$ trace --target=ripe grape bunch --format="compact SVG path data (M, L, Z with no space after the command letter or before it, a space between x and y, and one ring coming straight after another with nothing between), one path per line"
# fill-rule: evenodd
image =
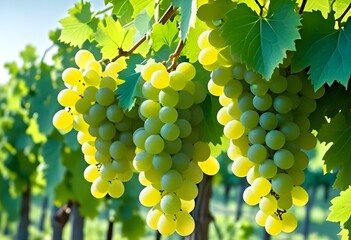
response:
M180 63L174 71L168 72L163 64L149 61L141 70L142 81L142 93L144 97L140 104L139 113L145 124L134 132L133 139L137 149L137 153L133 161L133 166L139 172L139 180L146 187L140 192L139 199L145 207L151 207L147 215L147 224L153 229L158 230L161 234L166 236L176 232L183 236L189 235L193 232L195 225L194 221L190 213L193 209L198 191L197 184L203 179L203 173L214 174L218 169L218 162L210 154L209 144L201 141L202 130L201 126L204 116L203 110L199 104L206 98L207 92L206 88L197 81L193 81L196 71L193 65L186 62Z
M124 186L122 182L130 180L133 174L132 161L135 155L135 148L132 138L132 133L141 123L136 110L128 112L123 111L118 105L114 91L117 89L118 85L124 82L118 78L118 73L124 69L123 62L114 62L107 64L103 72L100 62L96 61L92 53L86 50L79 50L75 56L75 61L79 69L72 67L65 69L62 74L62 78L67 88L62 90L57 97L58 101L64 108L56 113L53 118L53 125L64 133L70 132L73 127L77 132L77 139L81 146L85 161L89 164L84 172L84 177L88 182L92 182L91 189L92 195L97 198L102 198L108 193L111 197L118 198L124 193Z
M222 107L217 114L217 121L224 126L224 135L231 140L227 153L232 162L232 172L239 177L245 177L250 185L243 193L244 201L250 205L259 205L259 210L256 215L256 222L266 230L271 235L276 235L282 232L288 233L294 231L297 225L297 219L291 211L292 206L304 206L308 200L308 195L305 189L300 186L305 180L304 169L308 166L309 158L303 150L309 150L314 148L316 144L316 138L310 131L309 115L316 109L316 99L324 95L324 87L315 92L305 73L291 74L289 70L289 59L276 69L270 81L265 80L258 74L249 70L240 61L238 57L230 52L230 48L226 46L218 33L219 28L203 32L199 37L197 45L202 49L198 57L199 61L207 70L211 71L211 78L208 83L208 89L213 96L218 96Z

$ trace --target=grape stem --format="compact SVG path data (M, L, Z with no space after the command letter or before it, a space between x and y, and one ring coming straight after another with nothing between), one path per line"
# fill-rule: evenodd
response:
M176 50L169 56L169 60L168 58L167 62L171 62L171 65L166 69L170 72L176 68L178 60L180 56L180 54L183 49L185 45L185 41L181 41L183 40L179 41ZM162 63L165 64L166 64L166 62Z
M126 57L132 54L143 42L147 40L147 37L148 33L146 33L143 37L138 40L129 50L125 51L122 47L118 48L118 55L111 60L112 63L121 57ZM163 15L159 20L158 23L163 24L164 24L173 16L177 9L171 4Z
M258 15L262 16L264 7L264 5L261 5L259 1L257 0L255 0L255 2L258 6L260 9L260 14Z
M341 23L343 19L351 8L351 3L350 3L343 13L339 16L340 17L335 20L339 23L338 24L339 28L341 28Z
M303 0L301 6L299 10L299 14L302 14L306 5L307 1L308 0Z

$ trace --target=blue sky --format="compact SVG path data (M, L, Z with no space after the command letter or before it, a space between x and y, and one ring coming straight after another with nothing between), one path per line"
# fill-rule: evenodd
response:
M9 1L4 0L0 0L0 74L0 83L5 83L8 79L8 75L6 70L3 66L5 62L15 61L19 61L19 52L24 49L27 44L33 45L37 50L37 55L42 56L45 50L51 45L48 36L49 31L54 29L60 27L59 20L67 15L67 10L73 6L78 1L64 0L13 0ZM98 10L103 9L104 4L104 0L93 0L91 1L93 9Z

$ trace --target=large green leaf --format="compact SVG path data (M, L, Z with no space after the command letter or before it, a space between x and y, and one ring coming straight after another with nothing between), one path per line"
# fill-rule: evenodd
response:
M291 0L283 0L281 1L271 1L268 12L266 17L261 17L245 4L240 4L234 9L227 13L227 20L222 27L222 35L225 39L227 44L231 46L233 53L239 54L241 60L251 69L259 73L266 79L270 79L274 69L281 63L286 56L286 51L291 50L295 50L295 46L294 41L300 38L298 31L300 24L299 15L294 11L295 5Z
M60 40L73 46L81 47L84 42L91 37L96 29L96 22L97 21L93 20L92 13L90 9L91 5L89 2L83 3L85 2L81 2L76 4L73 8L69 9L68 12L69 16L64 18L59 21L62 25L63 29L60 36Z
M118 16L119 20L123 25L129 22L132 18L134 11L134 10L133 6L129 0L111 0L113 1L109 1L113 4L113 8L112 12L117 16Z
M348 20L343 29L335 29L335 21L333 13L330 13L327 19L324 19L321 12L314 12L310 13L304 13L302 22L303 26L301 33L302 39L297 42L297 49L292 62L292 70L296 72L300 71L307 67L311 67L308 72L315 89L318 89L326 83L330 85L335 81L339 82L346 87L348 83L351 73L351 19Z
M196 16L197 2L196 0L174 0L173 2L174 6L180 8L180 12L181 16L180 21L180 38L183 42L187 37L191 26L193 28L196 20Z
M161 47L165 45L169 47L170 48L176 44L178 37L177 39L178 30L176 21L169 21L165 24L159 24L161 23L154 24L153 29L151 33L152 45L152 49L157 52Z
M97 41L98 45L101 49L102 57L105 59L112 59L118 55L120 47L126 50L132 45L133 39L133 34L130 30L124 29L121 25L119 21L115 21L112 17L105 16L105 25L100 24L95 35L95 40Z

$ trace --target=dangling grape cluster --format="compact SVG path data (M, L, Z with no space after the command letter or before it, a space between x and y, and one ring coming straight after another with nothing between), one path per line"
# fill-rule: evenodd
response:
M135 147L133 143L132 133L141 123L136 110L128 112L124 112L118 103L114 92L123 81L118 78L118 73L125 68L122 63L116 62L109 63L103 71L100 63L96 61L92 53L86 50L79 50L75 56L75 62L79 68L68 68L62 73L62 78L67 88L62 90L58 95L58 101L65 109L60 110L54 115L53 122L54 126L65 133L70 131L73 127L77 132L77 139L80 144L86 162L89 164L84 173L84 177L88 182L92 182L91 188L91 192L94 197L99 198L104 197L107 193L112 197L118 198L124 193L124 186L122 182L128 181L133 175L132 161L135 155Z
M231 140L227 154L232 161L232 172L239 177L245 177L250 185L243 193L244 201L250 205L259 205L260 210L256 213L256 221L259 225L264 227L269 235L276 235L282 232L292 232L297 226L296 216L288 210L293 206L304 206L308 200L308 195L305 189L300 186L305 180L304 170L307 166L309 159L303 150L309 150L314 148L316 144L316 138L310 131L309 115L316 109L316 99L324 94L323 87L315 93L311 84L304 73L294 74L289 73L288 61L275 71L271 79L267 81L253 71L247 70L236 55L230 52L230 48L224 45L224 41L219 37L218 28L203 32L199 37L198 44L201 49L199 56L199 61L207 70L211 71L211 78L208 83L208 89L211 94L219 97L219 101L222 106L217 115L218 122L224 126L224 135Z
M132 164L139 173L139 180L145 187L141 192L139 198L141 203L147 207L151 207L147 216L147 224L153 229L157 230L163 235L169 235L175 232L183 236L189 235L193 231L195 226L194 221L190 213L193 209L198 191L197 184L203 179L203 171L216 171L217 162L210 154L210 149L207 143L200 141L202 132L201 125L204 115L202 108L199 104L205 99L207 92L206 87L193 80L196 71L193 65L186 62L180 63L174 71L168 72L164 64L149 62L142 68L141 75L144 80L142 84L142 93L145 99L141 103L139 109L140 116L144 121L144 126L134 131L133 140L138 150Z

